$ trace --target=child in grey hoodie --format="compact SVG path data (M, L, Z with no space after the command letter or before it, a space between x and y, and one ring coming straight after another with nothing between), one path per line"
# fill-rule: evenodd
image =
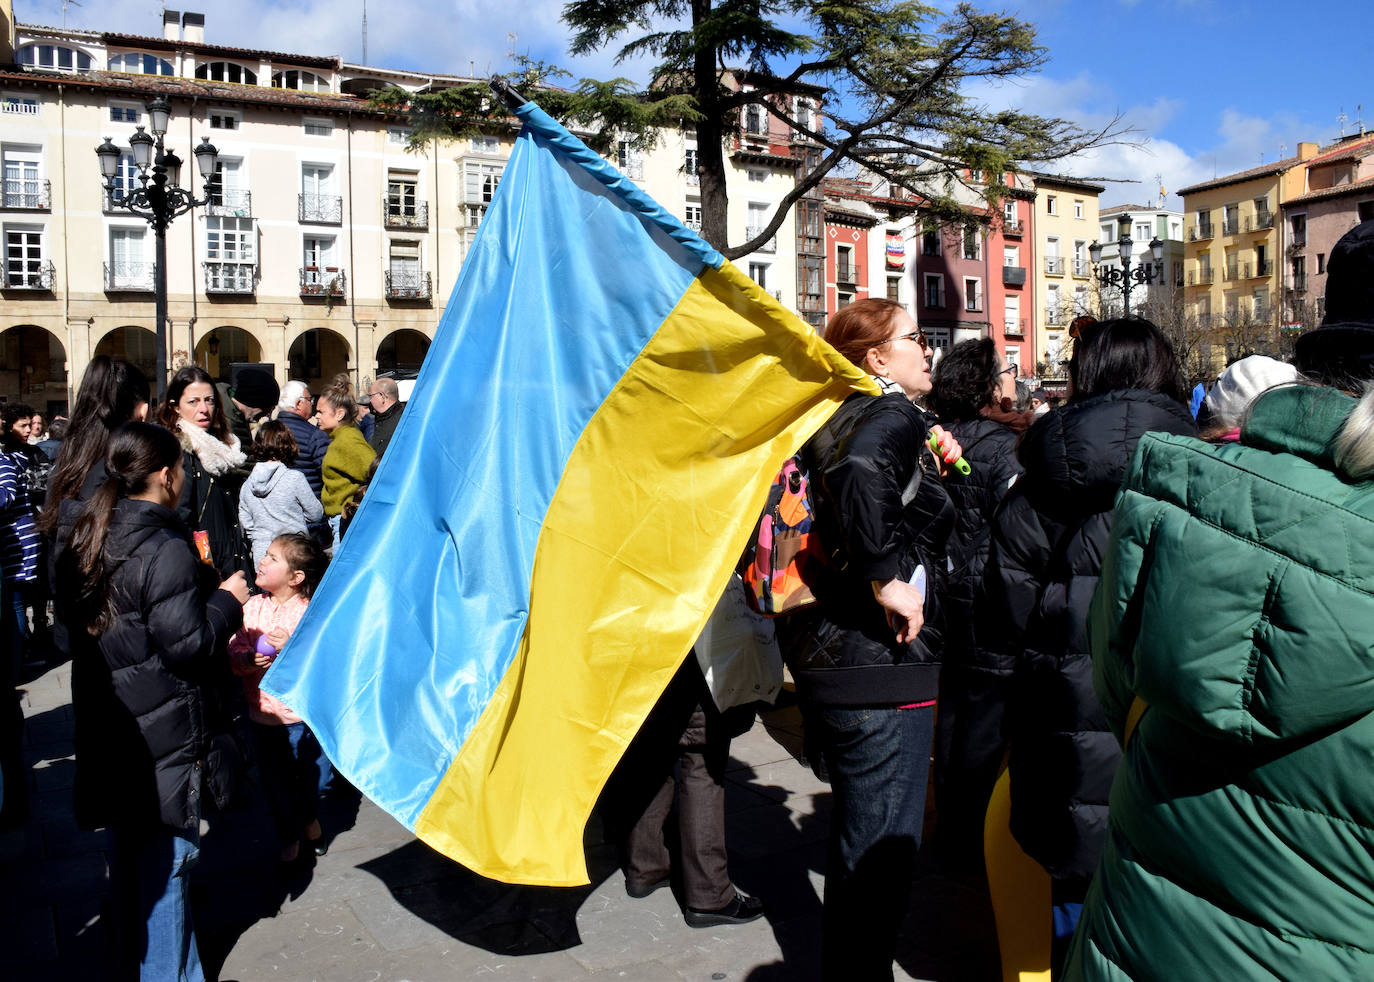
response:
M260 563L270 543L279 535L291 533L307 534L309 525L324 518L322 503L312 492L304 475L291 467L299 453L297 443L285 424L274 420L262 424L254 440L251 457L257 462L240 492L239 503L240 525L251 543L254 566Z

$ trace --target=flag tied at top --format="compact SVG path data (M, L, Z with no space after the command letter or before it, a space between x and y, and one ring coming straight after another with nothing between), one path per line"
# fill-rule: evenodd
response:
M599 791L702 628L749 536L776 470L853 391L875 391L871 381L698 237L531 102L514 111L524 125L455 288L397 431L344 541L293 637L261 685L300 713L344 776L429 845L482 875L511 882L557 886L587 883L581 836Z

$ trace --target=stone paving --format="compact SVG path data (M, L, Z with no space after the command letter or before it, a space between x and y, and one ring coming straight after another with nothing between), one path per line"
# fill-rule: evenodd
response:
M346 793L327 799L322 820L332 846L327 855L285 877L277 871L276 848L265 809L253 803L209 820L193 885L197 934L208 975L223 980L344 980L406 982L453 980L743 980L763 982L817 979L824 845L831 794L796 757L801 742L799 716L785 701L732 744L727 794L727 827L732 877L740 887L766 900L767 916L748 925L702 930L687 927L670 890L632 901L595 817L585 835L592 885L576 889L515 887L480 878L429 849L373 804ZM22 684L33 809L28 825L0 837L0 941L7 958L0 977L9 980L97 980L104 977L101 908L105 889L104 834L78 830L72 810L73 749L68 666L61 664ZM897 979L998 979L996 950L985 893L922 868L895 968Z

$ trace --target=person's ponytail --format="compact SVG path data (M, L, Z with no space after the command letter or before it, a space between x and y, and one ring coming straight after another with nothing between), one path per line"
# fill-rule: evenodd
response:
M1334 463L1345 477L1353 481L1361 481L1374 477L1374 382L1366 383L1364 393L1337 436L1335 443Z

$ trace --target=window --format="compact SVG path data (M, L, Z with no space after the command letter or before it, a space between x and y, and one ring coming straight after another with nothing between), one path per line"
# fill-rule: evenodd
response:
M799 127L810 129L812 125L811 111L812 107L808 100L800 97L796 99L795 110L795 119Z
M342 218L341 199L333 190L333 164L303 164L301 170L301 187L299 220L309 222L338 223Z
M1020 317L1020 296L1013 294L1009 294L1004 299L1004 333L1009 334L1021 334Z
M416 240L397 240L389 242L389 269L392 292L418 291L422 286L422 272L420 250L420 242Z
M418 213L418 172L394 171L388 172L387 203L387 217L410 219L416 218Z
M303 263L306 274L304 281L308 284L321 284L325 282L324 273L337 273L335 262L335 236L306 236L303 240Z
M766 203L748 202L747 210L746 238L751 239L761 235L768 223L770 206ZM769 249L766 245L760 248Z
M684 222L689 228L699 232L701 229L701 204L689 202L685 207Z
M699 164L698 151L696 146L689 146L685 148L684 163L684 171L688 185L696 186L699 182L698 166Z
M1301 247L1306 245L1306 214L1293 214L1290 219L1290 236L1292 245Z
M1086 287L1082 285L1075 286L1074 297L1074 312L1075 316L1087 313L1089 309L1088 302L1088 292Z
M0 201L5 208L32 209L47 207L46 188L42 178L42 153L40 148L7 145L3 149L3 197Z
M1047 214L1053 216L1058 215L1057 204L1057 196L1053 195L1047 195L1046 202L1046 206Z
M749 272L749 278L755 282L761 289L768 290L768 278L769 264L750 262L748 266Z
M23 288L39 288L52 285L44 282L43 235L42 227L19 227L6 225L4 229L5 243L5 282L7 286Z
M477 228L499 184L504 166L500 164L464 161L463 203L466 209L468 228Z
M768 173L765 169L757 168L749 168L747 172L748 181L754 183L763 183L767 181L768 177Z
M241 123L241 115L237 110L219 109L211 109L208 114L208 124L211 129L224 130L239 130Z
M922 237L922 255L929 256L938 256L941 254L940 249L940 235L939 230L932 227L927 227L923 230Z
M303 128L305 135L327 137L331 136L333 132L333 121L325 118L316 118L306 117L303 121Z
M119 159L113 180L113 191L109 194L109 198L112 203L117 203L123 200L126 195L135 191L140 187L139 173L137 169L131 152L123 152Z
M141 227L110 227L109 252L110 259L106 279L106 288L119 289L154 289L154 274L147 247L147 226Z
M302 192L308 195L323 195L332 194L333 190L332 186L333 164L302 164Z
M1224 207L1224 211L1223 234L1236 234L1239 230L1239 211L1238 204L1229 204Z
M643 165L642 156L630 140L619 140L617 146L617 165L620 171L627 177L633 180L643 179Z
M977 228L964 228L963 233L962 255L965 260L977 260L981 258L981 230Z
M1148 243L1154 237L1150 223L1140 222L1135 224L1134 239L1136 243Z
M257 77L254 71L236 63L223 61L199 64L194 70L194 74L197 79L252 85L257 85Z
M857 270L853 262L853 251L851 247L845 246L838 246L836 250L836 279L837 283L845 284L854 283L856 279Z
M1055 275L1062 275L1064 271L1063 266L1063 260L1060 253L1060 243L1058 237L1047 237L1046 241L1044 263L1045 261L1045 273Z
M1102 224L1100 227L1100 237L1099 242L1105 245L1113 243L1115 240L1114 230L1112 224Z
M970 168L969 172L970 182L973 183L981 183L983 179L983 170L976 168Z
M1058 284L1047 285L1046 296L1046 320L1048 324L1062 324L1062 309L1060 289Z
M1014 375L1019 377L1020 373L1020 347L1015 345L1010 345L1005 348L1005 359L1009 367L1015 370Z
M1015 223L1017 220L1017 209L1015 201L1009 199L1003 200L1003 212L1006 223Z
M764 120L764 109L756 103L747 106L745 113L745 130L748 135L762 135L767 133L766 124Z
M393 146L406 146L410 137L410 131L403 127L389 127L387 131L387 144Z
M924 307L941 310L944 306L944 277L939 274L924 274Z
M1075 240L1073 256L1073 274L1079 276L1087 276L1090 271L1090 264L1087 249L1087 243L1083 240Z
M6 94L3 98L3 112L9 114L32 115L38 115L40 111L40 101L36 96L12 94Z
M886 298L891 301L896 302L900 302L900 288L901 278L896 276L888 276L886 279Z
M1075 199L1073 203L1075 219L1084 219L1084 212L1083 201L1080 199Z
M965 278L963 283L964 291L964 309L968 312L980 312L982 308L981 281L974 278Z
M331 86L328 78L306 71L288 70L272 74L271 87L297 90L327 93L331 91Z
M1016 267L1020 265L1019 260L1019 248L1012 246L1004 247L1004 266L1009 267Z
M245 188L243 160L239 158L221 156L216 159L216 172L219 177L219 189L212 197L211 203L219 214L229 213L234 217L248 217L251 211L248 193Z
M62 45L42 44L29 44L21 47L16 54L16 62L21 65L70 73L83 73L91 71L93 66L91 57L83 52Z
M123 123L137 124L141 121L142 109L139 103L125 102L110 102L109 107L109 121Z
M138 74L171 76L175 74L171 62L153 55L130 52L111 56L108 62L108 71Z
M206 257L208 261L250 263L256 261L254 219L226 216L206 216Z
M1316 271L1318 275L1325 274L1326 256L1324 253L1318 253L1316 257L1317 270Z
M470 150L475 153L496 154L499 152L499 138L493 135L481 134L477 134L470 137Z

